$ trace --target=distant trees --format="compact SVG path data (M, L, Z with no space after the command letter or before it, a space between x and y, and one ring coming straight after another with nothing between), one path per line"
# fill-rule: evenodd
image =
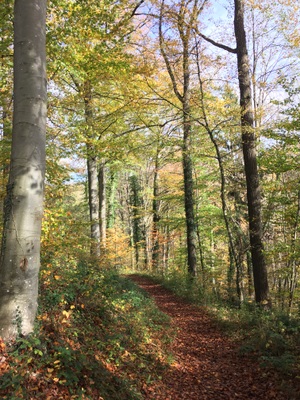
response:
M51 35L58 39L56 45L51 44L51 67L55 71L53 78L56 88L60 91L58 103L58 108L65 113L64 119L69 119L74 138L70 142L73 152L86 159L87 177L87 188L90 222L91 255L99 259L101 247L104 251L106 240L106 209L107 205L105 185L106 177L105 163L113 159L112 152L106 151L107 147L106 143L113 140L117 130L117 126L126 106L124 103L123 84L118 85L129 66L129 58L124 49L132 28L131 21L143 1L131 4L129 8L122 2L108 4L90 0L84 4L80 1L68 2L64 6L59 8L53 5L51 9L51 17L49 23Z
M2 129L0 152L1 171L0 176L0 196L2 204L5 193L5 189L8 178L12 128L12 108L13 100L12 91L13 69L13 53L12 49L13 39L13 1L7 0L0 6L0 18L1 22L0 27L0 53L1 57L0 66L1 86L0 95L0 125Z
M46 0L16 0L14 8L14 110L13 123L12 150L8 185L4 208L4 227L2 239L0 266L0 334L3 339L7 340L14 337L18 332L26 334L32 331L37 308L38 278L40 263L40 250L41 224L43 213L43 201L45 166L46 108L46 54L45 47L46 25Z

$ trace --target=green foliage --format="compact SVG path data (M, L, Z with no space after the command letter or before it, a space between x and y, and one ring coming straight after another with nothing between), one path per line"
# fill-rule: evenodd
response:
M191 302L196 304L207 305L211 307L214 305L219 304L221 300L217 292L213 290L211 291L202 279L204 277L199 277L191 281L190 277L186 271L187 270L171 268L165 276L157 275L156 274L155 279L176 294L181 297L186 299Z
M249 354L259 358L262 366L272 366L286 374L296 373L299 367L299 344L300 322L298 318L292 317L282 313L266 311L250 304L244 306L240 309L221 308L215 309L214 314L221 327L237 340L240 342L240 354Z
M58 390L63 398L86 399L103 398L108 400L142 399L141 388L146 381L158 379L170 359L166 350L172 335L168 327L169 319L156 308L151 300L130 281L117 275L115 271L104 271L85 262L68 264L61 258L59 271L55 268L51 270L48 263L42 268L40 307L35 333L28 337L19 337L8 351L8 367L1 377L0 392L1 398L14 399L44 398Z
M197 280L192 283L188 280L186 274L174 271L164 278L158 277L154 278L178 295L198 305L205 306L219 328L236 342L239 343L239 350L241 354L247 354L259 359L262 366L270 366L287 375L291 374L295 375L299 373L300 347L300 319L296 316L292 316L282 312L266 310L258 307L253 302L245 303L239 308L223 300L214 292L209 293L206 286L201 285Z

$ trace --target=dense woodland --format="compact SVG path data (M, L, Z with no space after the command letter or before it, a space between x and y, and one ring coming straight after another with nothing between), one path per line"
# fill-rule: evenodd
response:
M300 195L299 74L300 12L298 2L259 0L181 0L121 1L95 0L48 0L46 16L32 13L38 1L30 0L31 5L25 13L23 1L2 0L0 7L0 110L1 114L0 131L0 196L3 231L1 259L0 324L8 318L7 338L21 326L10 327L19 311L25 333L32 331L32 316L23 315L22 306L37 288L37 276L40 276L40 298L43 303L43 290L59 285L63 275L91 263L102 271L108 269L145 272L169 280L178 280L205 303L216 302L241 307L255 304L298 317L300 308ZM43 72L31 77L26 70L33 58L30 44L39 39L35 71L43 71L43 45L47 55L47 125L46 129L45 90L38 82ZM25 108L33 100L40 111L37 120L29 120L30 108ZM75 288L79 297L88 289L84 286ZM33 25L31 40L26 48L27 33ZM23 299L7 307L19 293ZM42 227L36 226L43 213ZM39 204L44 195L44 205Z

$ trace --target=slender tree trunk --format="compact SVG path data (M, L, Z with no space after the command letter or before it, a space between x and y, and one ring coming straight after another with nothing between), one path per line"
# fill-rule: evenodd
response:
M90 232L91 242L91 255L95 257L100 257L100 235L99 212L99 198L98 175L98 161L92 144L93 136L92 117L93 119L92 104L92 96L90 84L87 80L84 84L84 94L85 114L87 129L87 138L89 142L87 144L87 161L88 183L89 206L90 220L91 234Z
M300 190L298 190L297 199L297 207L293 229L291 244L290 249L290 259L288 263L288 269L290 269L290 277L289 300L289 309L291 309L293 303L295 291L298 283L299 265L297 261L297 256L296 245L298 237L297 233L299 228L300 214ZM297 183L300 185L300 182Z
M197 244L197 230L194 212L194 193L193 170L193 164L191 154L192 150L191 141L191 126L190 103L191 90L190 89L190 63L189 59L190 55L189 51L190 29L184 26L183 16L181 14L178 21L179 31L183 47L183 94L182 98L183 114L183 129L184 133L183 148L183 163L184 185L185 212L186 216L187 238L188 262L188 271L191 276L195 276L197 271L196 242ZM184 14L184 6L182 2L181 11ZM192 17L192 23L194 18Z
M193 168L192 160L191 155L191 140L190 133L191 129L190 116L189 114L190 110L189 104L184 104L184 132L183 155L184 190L185 212L186 217L187 239L188 265L188 271L191 276L196 276L197 266L196 247L197 239L197 229L195 221L194 211Z
M235 0L235 15L234 24L237 49L237 56L238 72L240 92L241 119L242 137L242 142L247 189L248 210L251 252L253 267L255 294L256 303L270 304L267 273L262 236L261 203L261 192L258 172L256 152L256 140L254 130L254 123L252 102L251 89L251 81L247 48L246 37L244 26L244 8L242 0Z
M159 144L158 146L155 161L155 166L153 182L153 195L152 210L153 214L152 229L152 268L157 270L159 262L159 246L158 223L160 218L159 215L159 211L158 188L159 190L158 184L158 180L159 158Z
M226 187L226 180L224 167L222 155L217 141L214 135L214 131L210 128L206 112L204 101L203 83L201 77L200 65L198 45L196 42L196 49L197 65L199 85L201 97L200 98L202 111L204 122L202 124L205 128L215 149L217 161L218 161L220 176L220 180L221 184L220 189L220 194L222 205L223 217L225 224L227 234L229 243L229 266L228 275L229 293L231 290L231 285L233 277L234 269L238 275L238 270L239 266L238 259L234 245L234 241L231 227L230 226L228 214L228 210L225 191Z
M108 228L112 228L114 224L115 220L115 202L117 183L117 173L112 171L110 174L109 193L107 196L108 197L107 218L107 226Z
M199 252L199 258L201 270L203 289L205 286L205 280L206 282L205 273L205 269L204 252L201 234L199 223L197 220L196 227ZM198 221L199 215L199 199L195 204L195 207L196 217ZM198 177L195 169L194 172L196 187L198 187ZM196 198L199 198L198 189L196 192Z
M165 4L163 0L161 4L159 24L159 30L160 50L165 62L170 79L171 79L173 90L178 99L181 103L182 107L183 129L182 158L184 181L184 198L186 222L186 238L188 258L188 273L191 278L195 277L197 270L197 258L196 254L197 236L197 229L194 210L194 195L193 172L193 164L191 154L192 149L191 142L191 127L192 125L190 111L191 107L190 102L191 91L190 86L190 57L191 55L190 50L191 30L202 8L197 0L190 2L182 0L179 4L179 10L176 16L177 29L180 37L182 48L182 71L183 75L181 79L183 86L181 94L176 77L177 76L173 68L167 53L167 47L164 39L162 26L165 9ZM191 5L191 10L188 9Z
M129 179L130 179L130 204L132 216L132 232L133 232L132 236L133 244L135 251L135 257L136 267L139 267L139 251L141 247L142 236L141 221L140 210L141 212L141 199L140 192L141 188L136 175L132 175Z
M101 248L105 250L106 244L106 228L107 224L106 213L106 171L105 162L103 159L100 164L99 171L99 194L100 216L100 236Z
M253 298L253 268L251 260L251 255L250 251L248 251L246 252L247 270L247 276L248 290L248 294L249 298Z
M168 223L165 228L164 237L164 241L162 247L162 269L163 275L166 275L168 270L170 257L171 249L170 250L171 245L170 228Z
M100 256L100 236L99 213L99 207L98 184L98 163L96 157L88 156L87 162L88 178L89 205L91 233L91 255L96 257ZM89 147L88 152L89 154Z
M16 0L14 10L14 109L11 166L5 206L5 215L0 264L0 336L6 340L13 338L18 333L27 334L32 331L37 308L38 278L40 263L40 246L41 224L43 212L43 200L45 165L45 140L47 107L45 38L46 0Z

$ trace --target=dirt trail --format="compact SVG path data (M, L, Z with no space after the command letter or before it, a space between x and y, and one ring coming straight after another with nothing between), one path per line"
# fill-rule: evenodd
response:
M196 307L184 301L148 278L132 274L130 278L153 297L159 309L170 316L173 324L178 330L178 334L172 346L172 352L175 358L175 364L165 372L161 384L154 387L145 387L145 399L158 400L233 400L237 399L274 400L295 400L299 397L282 393L279 388L280 382L278 376L274 372L261 369L254 360L238 355L237 346L219 331L203 308Z

